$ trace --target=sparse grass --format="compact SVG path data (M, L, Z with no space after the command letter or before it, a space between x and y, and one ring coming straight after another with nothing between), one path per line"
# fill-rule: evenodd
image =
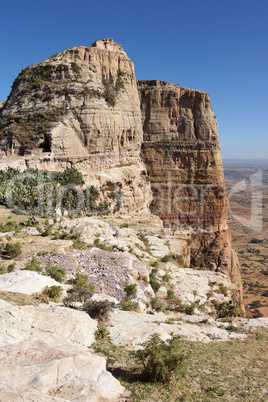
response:
M4 300L12 304L20 306L29 305L37 305L43 302L41 301L38 296L24 294L11 292L0 291L0 299Z
M232 400L253 402L266 401L268 396L267 383L267 377L264 369L267 365L268 347L268 334L264 333L257 337L253 336L244 341L235 341L212 343L207 344L198 342L181 341L181 346L187 352L192 351L185 377L178 381L174 380L167 384L153 383L142 381L139 375L141 368L130 356L131 352L115 346L107 340L97 342L94 346L96 352L106 356L109 370L124 386L132 392L131 396L126 400L130 402L150 402L157 401L166 402L185 401L189 402L204 401L228 401Z

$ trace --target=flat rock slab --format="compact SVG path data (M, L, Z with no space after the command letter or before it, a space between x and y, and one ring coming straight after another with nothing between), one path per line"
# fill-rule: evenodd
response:
M36 402L47 401L88 401L92 402L107 401L116 402L124 390L120 383L110 373L106 371L106 362L104 358L93 354L87 351L81 351L60 346L53 346L46 342L42 341L24 341L17 344L7 346L0 348L0 401L32 401Z
M268 330L268 317L259 317L261 318L250 319L241 325L242 328L249 330L260 330L258 329Z
M31 295L36 293L40 293L47 287L56 286L61 286L64 290L69 287L63 284L56 281L48 276L42 275L36 272L24 270L18 271L0 275L0 291L13 292Z
M141 348L141 344L149 339L154 333L158 333L163 340L171 339L171 334L183 336L182 338L193 341L201 341L207 343L213 341L226 341L234 339L244 339L248 336L244 334L231 333L226 330L216 326L200 325L182 322L171 324L166 324L165 322L167 318L161 313L153 315L147 314L139 314L139 313L116 310L110 315L110 321L112 324L109 328L111 339L117 345L125 347L129 349L137 349Z
M87 349L95 340L94 334L97 327L97 322L91 318L84 312L55 305L49 305L41 304L37 306L15 306L1 300L0 307L0 324L1 328L0 339L0 346L4 346L28 340L44 340L53 345L59 345L67 347L74 347L82 349Z

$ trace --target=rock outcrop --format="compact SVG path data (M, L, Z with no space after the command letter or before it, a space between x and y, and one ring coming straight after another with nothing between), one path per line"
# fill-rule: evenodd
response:
M97 402L106 401L114 402L118 400L124 389L120 384L106 369L106 362L104 358L90 353L88 349L95 339L94 332L97 327L97 322L91 319L86 313L53 305L27 306L19 307L0 300L0 318L1 324L0 347L0 401L7 401L69 401L73 400L80 401L88 400Z
M84 174L86 183L100 186L111 191L124 189L122 207L126 212L146 210L151 200L149 183L145 180L146 170L139 156L143 136L141 122L140 106L133 64L119 44L114 43L112 39L98 40L90 47L81 46L64 51L37 65L25 68L14 82L10 96L0 113L0 130L1 148L8 155L12 154L24 156L24 167L36 167L52 171L59 170L74 166ZM32 155L28 159L25 155Z
M122 194L122 201L117 211L127 214L147 213L150 203L151 211L173 228L177 225L185 225L193 232L191 248L193 265L225 274L238 286L242 299L242 287L237 256L231 247L231 237L227 222L228 200L224 181L216 118L212 110L208 93L180 87L175 84L157 81L136 81L133 64L119 44L114 43L112 39L97 40L91 47L75 47L53 56L41 63L24 69L15 81L10 95L0 111L0 145L3 155L0 168L12 164L22 169L33 167L52 171L75 167L83 173L86 183L95 185L111 192L119 189ZM151 238L149 242L155 242L155 253L158 248L158 240ZM12 154L21 155L21 160L12 158Z
M224 182L224 176L220 150L217 121L211 107L209 95L203 91L198 91L181 87L176 84L157 81L138 81L138 85L141 101L142 120L144 136L144 141L142 147L142 154L150 180L154 197L151 207L152 212L161 217L167 226L185 226L192 231L192 265L202 266L215 271L224 273L237 284L242 294L242 285L240 275L239 264L236 254L231 248L231 237L227 222L228 198Z

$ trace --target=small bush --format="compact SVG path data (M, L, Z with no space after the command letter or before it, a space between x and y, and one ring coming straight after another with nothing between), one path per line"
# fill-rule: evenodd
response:
M9 273L14 271L15 269L15 263L11 263L13 264L9 264L7 267L7 272Z
M110 333L108 329L104 326L102 325L98 325L97 330L95 332L95 337L97 340L110 339Z
M153 268L149 276L149 283L154 291L156 292L161 286L161 285L158 281L156 277L158 270L157 268Z
M21 254L21 244L18 242L14 243L10 243L8 242L3 249L3 252L5 256L7 256L11 258L15 258Z
M236 327L232 325L229 326L225 329L228 330L230 332L237 332L237 327Z
M45 298L47 297L47 298L56 302L57 302L60 300L62 293L62 288L59 286L51 286L50 288L46 288L42 293L41 295Z
M34 216L30 217L29 216L28 220L24 221L19 224L22 226L33 227L38 225L39 223Z
M156 333L151 336L150 340L141 345L145 348L131 353L132 357L140 363L142 364L143 368L142 374L145 380L153 382L169 383L174 377L177 378L183 373L188 355L185 351L181 350L180 343L180 337L174 337L166 343L160 339L160 335Z
M133 301L127 298L125 298L120 302L120 306L123 311L139 311L139 306L138 302Z
M65 278L66 274L65 270L62 268L52 265L48 265L45 270L46 270L46 274L55 280L59 282L63 282Z
M124 289L125 295L124 299L120 302L120 306L122 310L127 311L138 311L139 309L139 303L132 300L135 299L137 295L137 284L131 284L125 283L125 285Z
M2 275L6 273L6 268L5 267L1 265L0 268L0 275Z
M164 309L164 304L160 301L161 300L157 297L151 299L151 307L157 312L163 311Z
M135 284L130 284L126 283L124 289L125 294L127 298L136 298L137 296L137 286L136 282Z
M91 300L84 305L84 310L88 313L91 318L96 319L100 322L104 322L108 320L109 316L109 313L112 311L113 303L110 302L106 300L101 301Z
M72 289L68 290L68 295L66 299L65 297L64 304L65 306L70 307L74 307L76 302L82 303L82 307L84 307L90 300L92 296L95 292L96 291L95 286L91 283L89 281L88 276L77 273L75 278L72 279L67 282L72 285L74 285Z
M26 270L28 270L36 272L41 272L42 270L40 262L34 257L33 257L31 261L26 264L25 269Z

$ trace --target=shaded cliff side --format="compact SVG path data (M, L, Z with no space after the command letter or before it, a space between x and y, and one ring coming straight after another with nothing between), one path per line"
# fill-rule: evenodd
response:
M156 81L137 81L140 95L144 138L142 146L142 155L151 184L154 197L151 206L151 211L161 217L166 226L179 227L183 226L188 228L193 232L192 257L192 265L204 267L211 270L227 274L238 286L242 293L239 263L235 253L231 248L231 237L227 222L228 197L224 182L224 174L220 150L217 121L211 107L209 95L203 91L197 91L179 86L171 83Z

